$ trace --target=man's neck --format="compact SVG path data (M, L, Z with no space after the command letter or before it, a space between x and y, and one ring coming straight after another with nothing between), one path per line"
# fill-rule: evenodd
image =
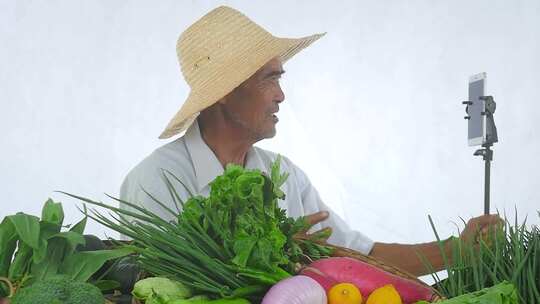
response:
M244 167L247 160L247 154L254 143L247 137L242 135L243 133L236 128L224 126L213 126L211 127L200 121L199 120L199 125L201 136L204 141L214 153L224 168L228 164L233 163Z

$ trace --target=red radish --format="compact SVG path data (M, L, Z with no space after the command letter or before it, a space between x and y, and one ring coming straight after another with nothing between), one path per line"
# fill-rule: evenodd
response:
M328 293L331 288L335 285L339 283L340 282L338 282L319 270L315 268L311 267L306 267L301 270L300 274L310 277L319 283L325 290Z
M362 261L346 257L333 257L331 258L323 259L313 262L309 267L317 269L331 279L341 283L352 283L360 290L363 295L369 295L375 289L391 283L396 289L400 295L404 303L413 303L422 300L430 301L434 296L433 292L430 288L412 280L399 277ZM311 276L309 273L305 274Z

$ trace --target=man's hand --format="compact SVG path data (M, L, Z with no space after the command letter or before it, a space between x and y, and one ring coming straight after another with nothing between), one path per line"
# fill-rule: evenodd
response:
M418 253L421 253L430 264L435 271L443 270L445 266L445 262L442 256L438 242L434 242L418 244L392 244L376 242L370 254L371 255L384 261L390 264L395 265L417 276L429 274L431 270L426 268L424 261L419 258ZM471 242L476 247L480 238L490 244L489 234L493 233L494 229L500 228L504 222L496 215L485 215L469 220L465 228L460 235L460 239L466 242ZM451 247L451 242L447 242L445 248L447 256L451 256L452 252Z
M494 231L501 228L504 224L504 221L497 215L484 215L482 216L476 217L469 220L460 236L460 240L474 244L479 242L479 240L483 240L489 242L490 234L493 235Z
M328 211L321 211L310 215L304 216L304 220L305 219L309 225L309 227L303 231L297 234L298 238L309 239L324 242L331 236L332 232L332 228L328 227L317 231L309 235L307 232L312 227L317 224L324 221L324 220L328 219L329 215Z

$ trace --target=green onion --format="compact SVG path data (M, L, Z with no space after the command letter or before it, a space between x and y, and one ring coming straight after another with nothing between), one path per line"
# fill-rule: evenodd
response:
M525 221L518 223L517 212L512 224L505 216L505 224L503 228L492 232L490 242L481 239L478 244L467 243L455 237L451 242L452 259L448 259L441 250L443 256L448 275L447 279L442 279L436 274L432 275L437 289L447 298L451 298L493 286L504 281L509 281L516 286L520 303L540 303L540 229L536 226L528 229ZM428 270L434 270L424 257L422 260ZM440 239L431 219L429 219L435 234L442 247Z

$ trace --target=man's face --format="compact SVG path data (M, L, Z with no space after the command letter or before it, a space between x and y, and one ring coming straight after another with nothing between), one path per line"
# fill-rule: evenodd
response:
M251 138L255 141L275 136L276 132L275 126L278 121L276 114L279 110L279 104L283 101L285 97L279 82L282 73L284 73L280 59L274 58L266 64L253 75L230 93L221 101L226 119L237 127L244 129Z

